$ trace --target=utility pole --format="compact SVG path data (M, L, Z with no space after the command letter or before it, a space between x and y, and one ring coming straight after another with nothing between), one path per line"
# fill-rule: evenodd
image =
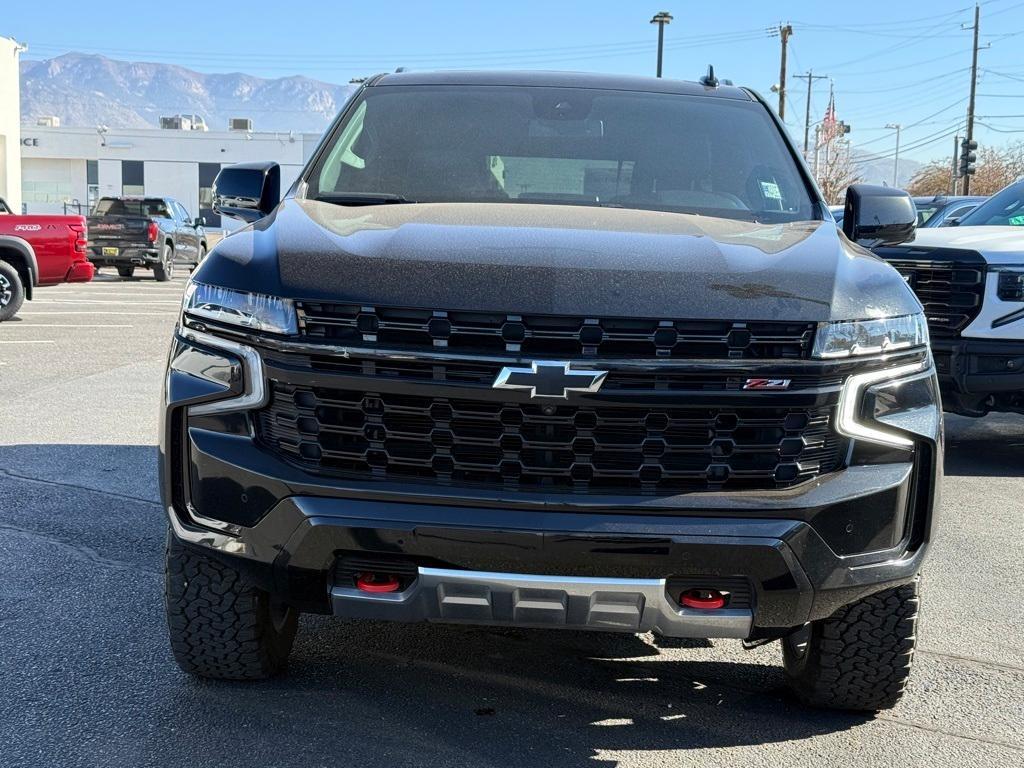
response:
M787 51L788 41L793 31L791 24L787 24L779 27L779 33L781 40L780 74L778 96L779 100L778 109L779 118L784 122L785 116L785 104L787 73Z
M815 148L813 164L813 175L815 179L819 179L819 166L820 144L820 140L821 124L815 126Z
M957 171L960 137L958 133L954 136L954 150L952 156L952 160L950 180L950 194L954 196L957 195L958 177Z
M968 108L966 132L966 140L969 142L973 140L973 131L974 127L977 74L979 43L980 7L976 3L974 14L972 63L970 92ZM967 196L970 192L970 175L964 175L963 182L963 194Z
M898 187L898 167L899 155L901 124L895 123L889 123L885 125L885 129L894 129L896 132L896 143L894 159L893 182L893 188Z
M673 17L668 11L660 11L650 21L651 24L658 24L658 37L657 60L656 77L661 78L662 74L664 34L664 27L672 21Z
M810 119L811 95L814 81L828 79L828 76L815 76L810 69L807 74L801 75L795 75L794 77L800 79L806 79L808 83L805 116L805 125L803 149L805 160L808 156L809 145Z

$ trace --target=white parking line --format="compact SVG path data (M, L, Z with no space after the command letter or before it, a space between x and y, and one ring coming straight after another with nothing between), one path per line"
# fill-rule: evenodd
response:
M129 301L109 300L77 299L42 299L33 301L37 304L77 304L130 306L134 304L139 306L156 305L180 306L181 301L166 301L156 300L152 301L144 300L135 302Z
M63 297L68 296L105 297L142 297L143 295L169 297L180 296L182 291L160 291L142 292L136 291L132 292L124 291L60 291L53 294Z
M50 323L30 324L22 324L13 325L12 328L21 328L25 329L42 328L80 328L84 329L89 328L134 328L134 325L108 324L54 324Z
M127 312L104 310L66 310L68 311L54 310L56 311L32 312L19 312L19 317L37 317L77 315L102 316L139 316L172 317L177 313L173 310L167 310L160 312Z
M52 344L56 343L55 340L0 340L0 344Z

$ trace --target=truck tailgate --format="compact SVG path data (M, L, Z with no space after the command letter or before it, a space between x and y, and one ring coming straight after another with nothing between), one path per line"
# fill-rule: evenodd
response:
M88 229L90 244L101 245L114 245L132 243L145 243L150 241L149 234L150 220L144 217L120 216L101 216L88 218Z

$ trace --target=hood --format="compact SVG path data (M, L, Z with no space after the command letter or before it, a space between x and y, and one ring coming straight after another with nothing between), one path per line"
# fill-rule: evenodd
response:
M976 251L991 262L1006 261L1017 263L1024 261L1024 228L1012 226L967 226L965 227L942 227L918 229L913 241L901 247L910 250L917 248L951 248ZM1008 259L1003 256L1013 257Z
M894 269L842 237L832 221L769 225L685 214L594 207L521 204L411 204L350 207L287 198L272 215L232 234L219 243L195 274L196 281L299 299L450 310L491 310L505 313L709 319L814 321L887 316L921 311L912 293Z

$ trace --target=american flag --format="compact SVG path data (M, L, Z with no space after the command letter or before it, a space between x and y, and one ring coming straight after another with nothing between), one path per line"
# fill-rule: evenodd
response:
M822 122L821 135L822 142L826 143L832 140L838 133L838 123L836 119L836 114L834 98L834 94L830 94L830 100Z

